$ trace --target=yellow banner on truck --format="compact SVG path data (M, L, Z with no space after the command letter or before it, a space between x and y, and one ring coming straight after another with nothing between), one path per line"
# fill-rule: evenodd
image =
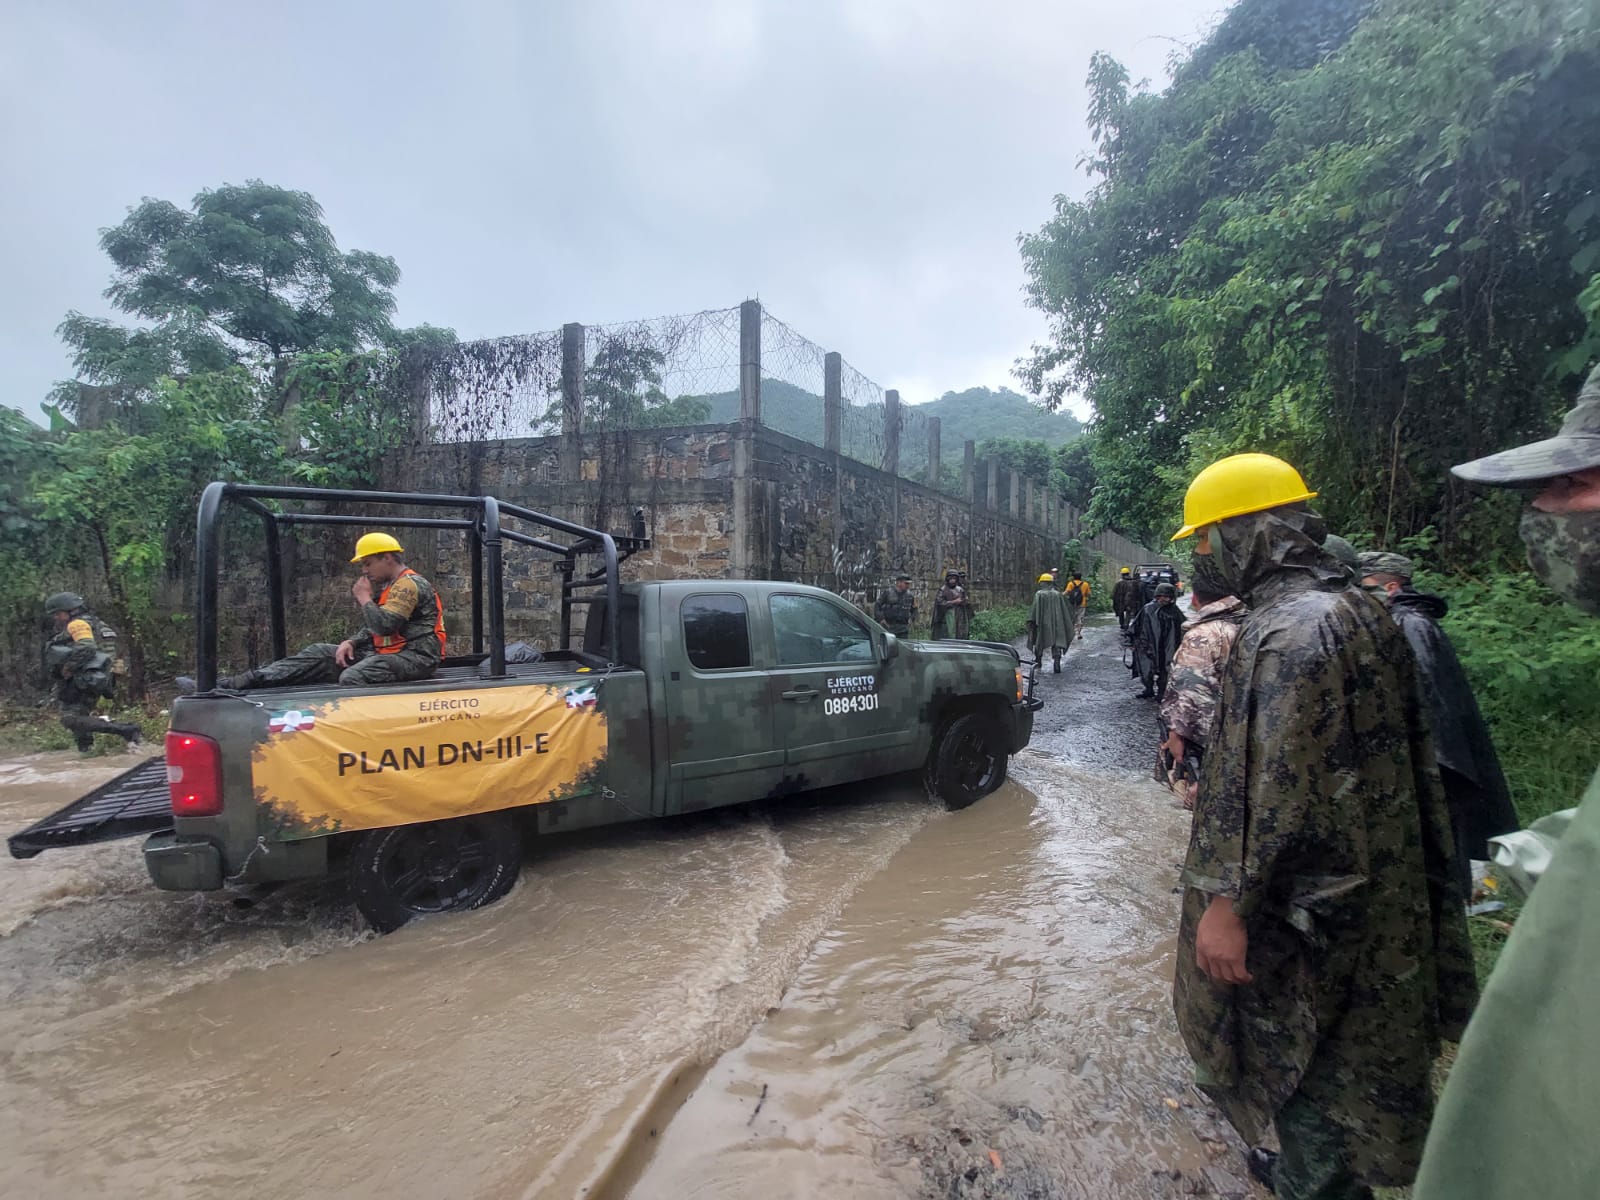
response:
M269 812L281 840L423 822L566 799L598 790L608 742L599 682L578 684L527 684L471 690L377 695L343 695L296 708L270 709L265 740L254 749L252 771L255 800Z

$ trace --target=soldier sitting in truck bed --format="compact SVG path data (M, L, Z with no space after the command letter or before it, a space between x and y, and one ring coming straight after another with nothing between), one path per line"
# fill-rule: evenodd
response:
M317 643L306 646L297 653L231 677L218 678L218 687L233 690L336 683L348 686L374 686L424 679L432 675L442 659L446 636L442 600L432 584L404 564L401 544L389 534L373 532L360 536L352 562L360 565L362 573L350 590L362 614L363 630L339 644ZM177 682L181 694L193 693L194 680L181 676Z

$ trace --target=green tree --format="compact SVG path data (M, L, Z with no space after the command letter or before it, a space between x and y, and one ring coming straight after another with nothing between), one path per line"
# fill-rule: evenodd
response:
M585 428L600 430L651 428L702 423L708 420L713 409L709 398L698 396L669 397L662 388L665 354L652 346L635 344L621 338L604 341L584 373Z
M151 649L170 645L175 626L161 603L163 583L183 581L189 566L195 501L204 485L214 479L259 481L284 478L285 464L281 433L257 380L243 367L163 382L143 408L142 431L130 434L117 427L70 431L50 445L49 469L34 472L28 507L40 526L37 541L89 559L106 584L105 614L124 635L133 695L144 693Z
M118 310L142 322L132 328L70 311L59 330L84 380L146 391L165 375L219 369L238 362L270 362L306 350L357 350L387 343L396 336L391 320L400 273L392 258L363 251L341 251L313 196L254 180L200 192L187 210L164 200L145 198L120 224L102 231L99 243L114 265L113 280L105 295Z
M1235 449L1278 452L1306 469L1335 525L1388 544L1435 524L1445 556L1516 556L1503 506L1451 486L1448 465L1549 425L1600 348L1600 157L1589 149L1600 134L1600 26L1592 0L1540 0L1509 7L1482 0L1329 0L1287 7L1284 0L1242 0L1161 95L1137 92L1111 59L1096 57L1090 75L1095 187L1083 202L1059 200L1053 221L1022 243L1031 301L1051 317L1051 335L1023 367L1028 384L1053 404L1076 392L1092 401L1093 517L1149 540L1171 530L1184 484L1199 466Z

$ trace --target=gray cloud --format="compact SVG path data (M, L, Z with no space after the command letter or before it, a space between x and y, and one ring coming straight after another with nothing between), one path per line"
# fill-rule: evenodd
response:
M52 331L68 308L110 315L100 295L109 273L95 236L146 194L185 203L200 188L255 177L314 193L343 245L394 255L402 268L399 320L450 325L467 338L724 306L758 293L775 315L913 401L976 384L999 385L1044 324L1023 305L1015 236L1047 219L1054 193L1081 193L1087 58L1104 48L1140 75L1161 77L1169 54L1204 33L1221 0L972 3L968 0L701 0L597 0L565 6L510 3L285 3L264 8L192 3L90 3L16 3L0 21L0 137L11 183L1 194L0 401L28 411L71 367Z

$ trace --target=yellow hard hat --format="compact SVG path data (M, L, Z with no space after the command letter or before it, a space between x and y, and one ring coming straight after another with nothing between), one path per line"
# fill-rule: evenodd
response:
M1288 463L1271 455L1259 453L1243 453L1224 458L1202 470L1190 484L1184 499L1184 524L1170 540L1176 541L1191 536L1201 527L1230 518L1311 499L1318 494L1308 489L1300 473Z
M1120 573L1124 575L1130 574L1130 567L1125 566L1120 569Z
M1048 582L1052 582L1054 578L1053 575L1047 572L1040 575L1038 578L1037 582L1041 583Z
M403 549L400 543L390 534L378 532L369 532L359 538L355 548L355 554L351 561L357 564L367 557L383 553L402 553Z

